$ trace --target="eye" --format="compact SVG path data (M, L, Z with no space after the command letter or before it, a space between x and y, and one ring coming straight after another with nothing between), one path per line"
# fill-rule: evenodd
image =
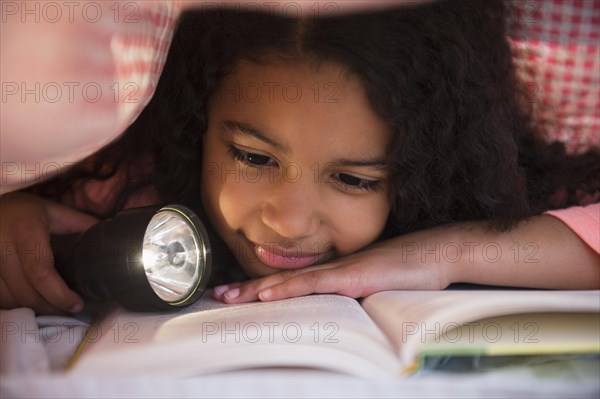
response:
M260 154L250 152L242 150L234 146L229 146L229 152L234 159L247 165L255 167L262 167L277 166L277 162L272 158L268 156Z
M345 190L350 191L371 191L376 192L381 190L382 188L381 182L377 180L371 180L362 178L352 175L344 173L334 173L332 176L339 184L343 186Z

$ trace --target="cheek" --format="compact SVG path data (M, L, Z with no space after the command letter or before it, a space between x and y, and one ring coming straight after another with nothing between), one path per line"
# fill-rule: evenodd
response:
M387 194L380 195L378 194L376 198L360 200L345 207L336 207L335 224L336 237L338 253L341 255L346 255L356 251L370 244L379 237L385 226L390 212L390 208L387 198Z
M222 236L227 224L225 221L224 216L229 212L223 208L223 203L222 199L228 189L227 180L228 176L226 172L229 168L234 168L227 163L222 149L210 137L204 142L202 181L201 188L202 202L207 215L213 225Z
M218 200L218 205L225 221L229 227L236 230L240 228L244 225L244 221L249 218L257 207L254 201L258 196L254 191L256 185L244 181L231 176L222 184Z
M220 163L213 163L211 169L215 173L204 173L203 194L205 198L205 205L207 212L211 214L216 219L215 224L219 226L222 233L227 232L224 230L237 230L243 226L245 221L249 218L258 207L257 200L259 197L258 184L245 178L243 171L236 167L236 162L232 161L222 161L228 155L224 153Z

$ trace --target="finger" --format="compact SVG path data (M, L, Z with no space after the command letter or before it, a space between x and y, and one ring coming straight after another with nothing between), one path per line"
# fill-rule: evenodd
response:
M348 287L352 285L344 274L335 272L334 270L326 269L312 270L266 288L259 291L258 298L262 301L272 301L307 295L315 293L338 293L347 295L349 291Z
M262 278L257 280L251 280L251 281L230 286L227 291L222 294L221 300L225 303L233 304L238 303L242 303L255 301L258 299L257 295L258 291L257 287L264 283Z
M221 300L226 303L241 303L250 302L258 300L258 292L263 289L281 282L301 272L297 270L290 270L263 277L254 279L235 285L228 286L226 291L221 294Z
M326 264L324 265L313 266L299 269L287 270L267 276L262 278L250 280L224 293L223 297L225 302L230 303L241 303L255 301L259 299L258 293L267 288L281 283L312 271L316 271L336 267L332 264Z
M247 282L228 285L226 291L221 291L220 300L229 304L250 302L258 300L258 292L262 289L276 283L271 276L261 278L247 281Z
M20 306L10 291L6 283L0 278L0 309L12 309Z
M25 249L20 257L22 269L26 279L48 304L64 311L76 313L83 309L83 301L78 295L67 286L54 267L54 261L52 253L50 249L48 233L44 230L39 228L31 228L25 227L19 231L19 236L23 237L20 241L20 245Z
M93 216L76 210L58 203L50 202L46 202L46 208L48 213L49 223L52 229L51 233L59 234L63 234L81 232L86 230L100 221L100 220Z
M228 291L241 285L241 283L237 282L236 282L225 285L214 286L212 294L213 298L213 299L221 301L223 300L223 295Z
M33 308L37 302L39 295L28 281L24 274L21 266L20 255L21 250L20 243L12 241L2 241L2 255L0 271L0 277L17 306Z
M38 314L63 314L65 313L51 305L38 293L34 289L27 280L19 263L16 267L7 263L4 269L5 274L10 275L10 280L3 276L0 282L0 303L2 307L10 309L18 307L25 307L33 309Z

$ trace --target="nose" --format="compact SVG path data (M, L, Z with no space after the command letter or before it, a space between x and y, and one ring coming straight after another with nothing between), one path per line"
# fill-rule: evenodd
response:
M311 182L291 181L279 182L269 193L261 211L262 222L283 238L292 239L298 239L308 237L316 233L320 226L322 221L317 190Z

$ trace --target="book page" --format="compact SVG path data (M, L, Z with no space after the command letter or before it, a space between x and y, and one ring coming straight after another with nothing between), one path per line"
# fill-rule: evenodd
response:
M89 343L72 369L73 373L118 374L135 372L186 375L207 373L255 367L302 367L321 368L371 378L398 374L399 365L389 341L362 309L356 300L338 295L316 295L266 303L259 302L239 305L228 305L215 301L206 294L196 304L177 312L134 313L121 310L100 324L96 333L90 334Z
M394 347L403 365L415 365L420 352L427 343L430 347L432 339L446 333L454 333L449 337L455 337L457 333L452 330L466 323L497 316L547 312L586 312L596 314L600 311L600 291L480 290L448 290L444 291L393 291L377 293L363 300L362 307L387 335ZM473 329L471 336L467 335L470 344L477 341L486 345L486 351L495 351L489 348L495 344L494 340L481 334L493 334L484 328L475 329L475 324L464 327ZM511 330L501 331L510 327L510 323L499 329L506 339L510 336ZM443 349L456 348L451 341L455 338L439 340L449 345ZM523 324L518 328L525 329L521 334L526 334L533 326ZM552 330L551 326L543 327L545 331ZM542 328L539 320L536 328ZM476 334L482 335L475 340Z
M526 313L492 317L455 325L447 324L444 329L437 323L432 330L436 335L430 333L425 339L425 343L420 350L420 356L452 355L481 356L540 355L572 355L579 354L600 353L600 313L561 313Z

